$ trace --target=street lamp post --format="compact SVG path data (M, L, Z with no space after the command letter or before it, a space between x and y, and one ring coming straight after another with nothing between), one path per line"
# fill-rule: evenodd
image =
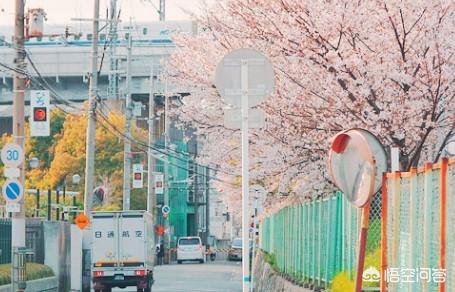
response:
M68 175L67 176L66 174L62 182L61 187L63 199L63 211L60 217L60 212L60 207L57 205L60 203L59 199L60 193L60 189L57 189L56 191L57 201L56 199L57 208L56 206L57 213L56 218L57 222L59 220L65 221L65 213L67 213L69 218L69 212L70 212L66 206L67 183ZM72 177L71 184L74 185L78 185L80 182L81 178L79 174L74 174ZM71 192L69 192L72 197L72 203L73 209L76 205L76 194Z
M79 174L74 174L72 177L72 184L74 185L78 185L80 182L81 178ZM72 204L74 209L76 206L76 195L73 195L72 200ZM75 218L77 213L74 210L73 215L73 221Z

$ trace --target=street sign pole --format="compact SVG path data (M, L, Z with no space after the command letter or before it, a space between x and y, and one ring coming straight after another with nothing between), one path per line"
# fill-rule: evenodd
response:
M241 96L242 132L241 136L242 150L242 239L242 258L243 280L243 291L245 292L250 291L250 273L249 264L250 260L249 253L249 203L249 157L248 123L248 60L242 59L241 62Z
M251 283L250 270L249 241L249 138L248 127L259 128L263 125L264 113L252 111L251 118L257 116L258 123L255 125L249 123L249 108L259 105L264 99L272 93L274 84L274 76L272 64L265 56L255 50L242 48L235 50L226 55L216 68L215 84L218 91L225 101L237 110L240 106L241 123L240 127L241 131L242 177L242 261L243 276L242 281L243 292L250 292ZM225 120L225 126L228 128L237 128L237 120L232 118L236 114L229 113Z
M253 220L253 224L252 241L253 241L252 248L252 256L251 283L251 291L254 291L254 277L255 259L256 239L256 228L257 224L258 206L258 199L257 194L254 198Z

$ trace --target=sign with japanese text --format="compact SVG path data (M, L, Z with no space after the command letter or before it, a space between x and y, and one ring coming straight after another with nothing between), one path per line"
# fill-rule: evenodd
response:
M143 165L141 164L133 164L133 182L132 187L136 189L141 188L143 188Z
M155 174L155 194L164 194L164 175L162 174Z

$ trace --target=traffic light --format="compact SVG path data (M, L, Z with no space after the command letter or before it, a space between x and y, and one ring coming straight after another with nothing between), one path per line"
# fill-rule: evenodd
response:
M46 107L37 107L33 108L33 121L36 122L46 122L47 120L47 111Z
M50 135L50 98L49 91L37 90L31 90L30 93L30 119L29 117L30 125L30 135L33 137L41 137Z

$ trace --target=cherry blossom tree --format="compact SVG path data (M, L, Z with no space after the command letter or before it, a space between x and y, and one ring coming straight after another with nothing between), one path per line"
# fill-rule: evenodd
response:
M267 55L272 62L276 76L274 93L261 107L266 113L266 127L251 132L251 179L265 183L270 190L286 193L295 192L305 196L319 194L331 186L326 171L326 159L330 138L340 130L356 127L367 129L376 135L388 150L390 146L399 147L401 154L401 169L407 170L426 161L438 161L448 139L455 132L455 74L454 59L455 5L453 1L395 0L224 0L194 16L201 31L195 36L180 34L173 37L178 48L169 61L165 75L170 81L183 87L191 93L183 99L184 105L176 109L174 114L182 124L191 125L205 138L204 161L218 164L224 172L239 175L240 162L239 131L223 128L223 109L230 107L220 98L214 85L214 73L217 64L229 50L244 47L251 47Z

